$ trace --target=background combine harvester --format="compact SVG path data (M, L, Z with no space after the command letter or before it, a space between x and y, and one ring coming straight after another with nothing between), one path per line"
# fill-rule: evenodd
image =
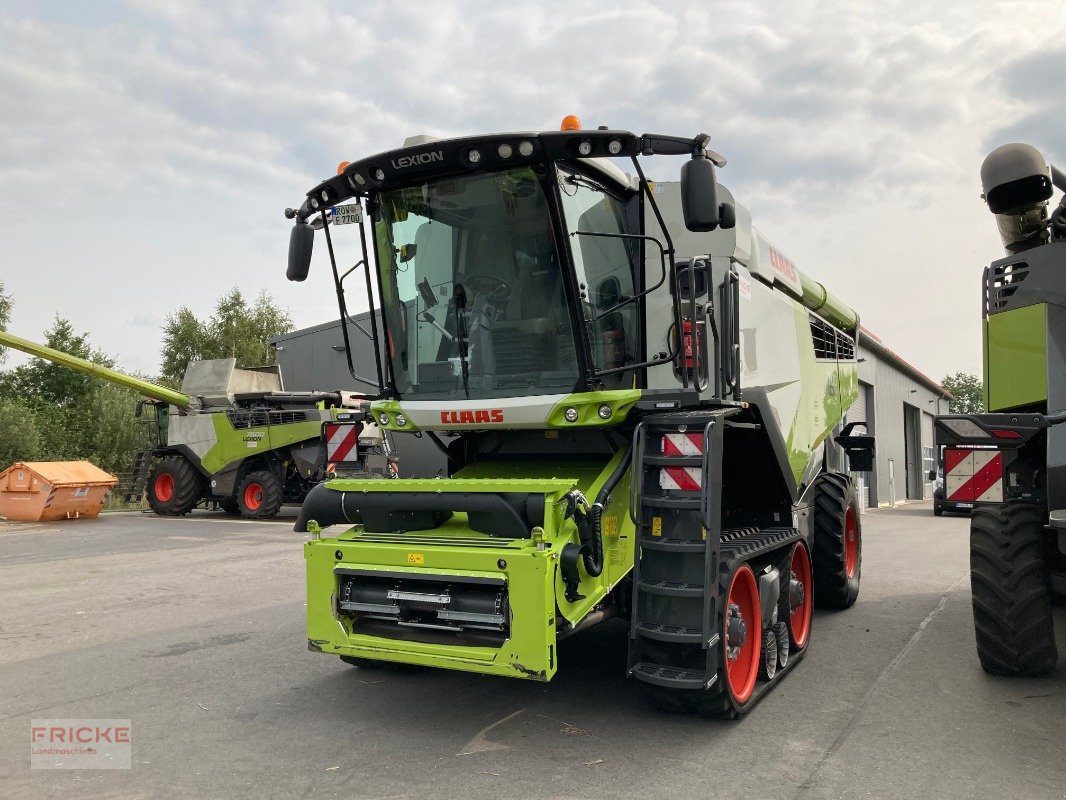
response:
M449 477L431 480L333 480L311 490L296 528L313 534L307 546L308 647L365 667L392 661L546 681L559 669L559 641L615 615L630 619L628 671L656 704L711 713L741 714L798 662L810 642L812 601L843 609L857 600L861 567L861 538L856 493L844 456L850 449L853 469L870 469L872 438L835 434L856 393L856 314L793 264L751 226L750 213L716 183L715 166L724 164L703 135L687 138L579 128L561 131L486 135L440 141L418 136L398 150L344 164L294 211L288 277L306 278L316 226L321 228L331 259L343 324L349 319L341 282L363 265L379 370L373 413L382 428L429 437L448 455ZM327 212L352 198L361 208L361 261L342 273ZM679 184L646 181L638 155L688 156ZM327 539L320 529L337 523L354 527ZM634 174L623 173L611 158L629 158ZM381 297L381 333L375 323L374 295Z
M977 650L983 669L994 674L1029 675L1050 671L1058 661L1050 594L1066 595L1066 425L1066 310L1066 195L1049 216L1048 204L1056 188L1066 193L1066 177L1029 144L1006 144L991 153L980 168L985 199L995 217L1008 257L992 262L983 273L983 309L985 406L992 414L939 416L936 425L938 445L944 448L944 459L957 465L954 483L947 472L944 497L950 502L975 504L971 522L971 581Z
M135 455L127 502L139 502L146 489L149 506L160 515L184 515L200 504L214 502L228 512L255 518L273 518L284 503L301 503L311 488L325 478L331 464L344 471L380 477L391 474L389 439L367 418L367 401L352 392L285 392L278 367L237 368L233 358L189 362L180 392L0 331L0 343L67 367L133 389L148 399L138 401L138 415L145 404L155 409L154 446Z

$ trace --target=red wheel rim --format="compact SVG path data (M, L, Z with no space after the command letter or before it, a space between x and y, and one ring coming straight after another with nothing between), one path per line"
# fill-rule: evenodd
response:
M788 590L789 610L789 627L793 643L798 648L805 646L809 636L813 607L812 575L808 548L804 542L798 542L792 552ZM794 592L790 582L796 581L802 589L802 599L798 596L801 592Z
M154 485L154 493L156 498L160 501L164 502L168 501L173 497L174 491L174 478L168 473L162 473L157 476Z
M859 550L859 531L856 516L853 508L849 506L846 513L845 526L845 568L846 576L850 579L854 577L858 566Z
M742 565L734 575L727 596L723 635L727 682L731 693L738 703L745 703L753 693L758 671L762 636L761 613L755 576L747 565ZM745 628L745 634L741 644L730 643L730 616L739 616Z
M243 496L245 507L249 510L254 511L258 510L262 504L262 488L260 484L256 483L251 483L246 486Z

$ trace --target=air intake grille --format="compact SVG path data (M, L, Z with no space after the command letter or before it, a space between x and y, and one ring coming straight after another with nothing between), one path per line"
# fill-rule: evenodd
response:
M227 411L227 416L234 429L242 429L289 424L306 421L308 415L302 411L274 411L256 410L252 411L238 410Z
M816 358L822 359L845 360L855 360L855 343L853 339L819 317L812 314L810 318L810 326Z
M986 286L986 314L1003 309L1008 303L1009 299L1018 289L1029 273L1029 264L1024 261L1013 263L1003 264L989 268L987 273Z

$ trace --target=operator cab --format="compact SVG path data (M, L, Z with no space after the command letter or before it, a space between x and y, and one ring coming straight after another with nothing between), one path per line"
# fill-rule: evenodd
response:
M296 223L290 245L289 279L303 280L311 252L310 217L321 213L332 258L334 254L325 210L350 197L358 198L371 225L361 228L365 263L372 248L384 330L379 361L387 364L390 381L380 380L382 395L401 400L458 401L642 388L643 368L679 357L678 343L671 353L648 354L643 335L643 297L677 275L665 265L671 246L643 235L646 206L659 213L635 156L643 153L690 154L692 159L683 171L686 222L693 231L731 225L731 208L717 206L711 154L705 148L707 136L685 139L599 130L496 135L439 141L418 140L407 147L343 166L338 175L314 188L300 210L286 212ZM662 256L662 277L652 286L644 285L644 251ZM630 179L607 158L630 157L641 180ZM367 272L367 295L374 295Z

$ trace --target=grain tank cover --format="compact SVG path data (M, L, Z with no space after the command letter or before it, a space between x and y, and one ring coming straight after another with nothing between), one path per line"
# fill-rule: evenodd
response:
M229 358L189 362L182 384L182 393L200 399L204 407L229 407L235 405L235 395L264 394L283 391L280 367L275 366L246 369L236 368L236 359Z

